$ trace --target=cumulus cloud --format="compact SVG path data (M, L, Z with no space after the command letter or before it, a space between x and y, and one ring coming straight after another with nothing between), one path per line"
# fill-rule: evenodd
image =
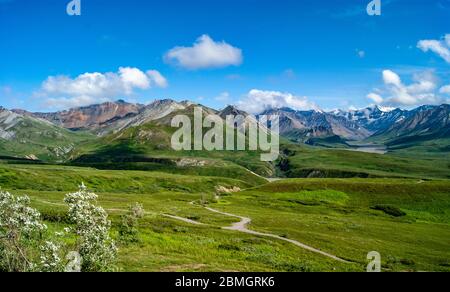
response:
M438 55L442 58L448 63L450 63L450 34L445 35L445 36L443 40L422 40L418 42L417 47L423 51L426 52L430 51Z
M124 89L124 92L128 95L132 93L135 88L144 89L148 89L150 86L150 80L148 76L143 72L140 69L127 67L125 68L119 68L119 76L120 78L118 86L122 85Z
M192 70L214 68L221 68L229 66L238 66L243 63L243 58L241 49L232 46L223 41L221 42L215 42L209 35L204 35L199 37L192 47L176 47L170 50L164 57L167 63L171 63L186 69Z
M373 102L377 104L381 104L383 102L383 98L378 94L374 93L371 93L367 95L367 99L368 98L373 101Z
M388 85L392 85L397 87L401 87L401 80L398 74L390 70L384 70L382 74L383 74L383 79L385 84Z
M66 76L50 76L43 82L40 90L36 96L45 98L45 105L52 108L64 108L91 105L90 104L107 101L117 97L132 95L136 90L145 90L154 87L166 87L169 83L158 71L150 70L145 73L138 68L122 67L115 73L111 72L105 73L85 73L73 78Z
M288 107L297 110L320 110L318 106L311 102L305 97L296 96L290 93L284 93L276 91L266 91L255 89L253 89L240 101L236 104L239 108L253 114L258 114L269 108L279 108Z
M377 104L380 104L388 106L414 106L426 104L437 104L443 102L443 99L438 96L435 92L437 88L437 80L433 73L430 71L423 72L419 74L414 74L413 79L414 83L409 85L405 85L398 74L390 70L386 70L382 73L385 86L384 93L388 96L384 98L379 94L375 93L370 93L367 97Z
M413 79L415 82L407 87L408 92L412 94L418 94L432 92L436 91L438 79L437 81L437 79L432 72L433 71L425 71L425 72L414 74Z
M166 78L158 71L154 70L149 70L148 72L147 70L147 75L152 83L156 85L155 86L162 88L164 88L168 87L168 82Z

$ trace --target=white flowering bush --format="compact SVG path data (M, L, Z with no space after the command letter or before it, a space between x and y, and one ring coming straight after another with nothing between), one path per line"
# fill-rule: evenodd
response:
M41 246L40 250L41 252L40 257L40 261L39 265L40 267L39 271L44 272L64 272L64 263L61 257L61 248L60 244L49 241L45 241L45 243Z
M38 247L43 232L47 229L46 225L42 224L40 220L40 213L29 206L30 200L27 196L19 197L15 197L8 192L0 191L0 270L5 271L25 272L35 270L37 266L33 258L34 254L33 250Z
M82 260L82 271L89 272L108 271L112 270L112 266L116 256L117 249L114 242L110 236L110 232L111 222L108 220L108 216L104 209L95 205L97 199L97 195L88 191L83 184L79 191L75 193L67 194L64 201L69 205L68 217L73 226L65 230L74 234L77 236L77 248Z
M128 212L121 216L121 221L118 228L119 234L119 240L123 243L134 243L139 241L139 236L138 232L139 220L143 218L145 214L145 212L142 204L136 203L128 207Z
M61 232L57 232L51 237L48 233L46 225L42 223L40 212L30 207L30 200L27 196L16 197L7 192L0 191L0 271L13 272L28 272L32 271L49 272L78 271L95 272L112 270L117 250L114 242L109 236L111 223L104 209L95 205L97 199L96 195L87 191L83 184L78 192L66 195L65 200L69 207L68 217L72 225ZM76 239L76 245L68 245L66 239L73 235ZM57 239L55 241L48 238Z

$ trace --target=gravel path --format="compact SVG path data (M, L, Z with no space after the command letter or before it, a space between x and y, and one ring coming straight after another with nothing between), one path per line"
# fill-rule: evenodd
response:
M268 237L288 242L304 249L327 257L343 263L349 263L349 262L338 257L307 245L295 240L288 239L277 235L267 233L263 233L251 230L250 231L247 227L252 221L250 218L238 216L233 214L223 212L207 207L204 208L212 212L231 217L239 218L241 221L232 225L231 227L225 227L222 229L237 231L245 233L259 236Z
M272 238L288 242L309 251L316 253L343 263L350 263L334 255L324 252L320 250L307 245L295 240L285 238L277 235L266 233L259 232L251 230L246 227L253 221L249 218L240 216L224 212L219 211L205 206L205 209L211 212L223 215L240 219L240 221L236 223L229 227L222 227L222 229L236 231L253 235ZM189 224L196 225L204 225L206 224L189 219L172 215L164 214L159 214L165 217L184 222ZM55 203L47 201L37 199L36 201L47 204L51 205L60 206L65 206L65 204ZM125 212L128 210L118 209L106 209L106 211L113 212ZM150 215L154 215L157 213L151 212L145 212L145 214Z

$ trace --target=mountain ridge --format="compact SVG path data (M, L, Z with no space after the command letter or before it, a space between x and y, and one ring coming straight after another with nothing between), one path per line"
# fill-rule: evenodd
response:
M207 113L219 115L223 120L228 115L237 115L257 117L263 115L280 115L280 135L294 142L315 145L316 141L326 140L328 144L332 142L346 147L346 141L367 141L371 143L379 143L387 145L396 145L405 140L414 141L424 141L449 138L449 104L444 104L439 106L429 105L423 106L410 110L372 106L357 110L337 110L328 112L311 110L307 111L295 110L287 107L268 109L259 115L253 116L235 106L230 105L221 110L216 110L187 100L179 102L171 99L161 99L145 105L125 102L121 100L72 109L51 113L33 113L17 109L8 112L23 117L28 117L71 131L87 131L100 137L157 121L161 125L170 126L170 118L173 113L185 110L197 105L202 107ZM4 124L0 129L0 137L4 140L12 135Z

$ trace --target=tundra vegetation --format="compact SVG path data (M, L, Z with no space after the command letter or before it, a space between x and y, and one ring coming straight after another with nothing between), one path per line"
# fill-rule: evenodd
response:
M207 176L150 171L126 170L100 170L91 168L56 165L28 165L0 164L0 179L5 193L28 194L27 206L40 213L34 233L20 237L20 245L2 240L2 259L6 259L5 252L14 252L18 246L27 251L33 265L29 266L22 261L16 270L61 270L69 261L66 256L72 251L78 251L82 257L95 251L88 245L85 253L81 252L81 238L86 221L73 221L76 214L92 214L94 222L101 223L100 241L106 249L95 250L96 262L87 261L81 270L125 271L365 271L367 252L378 251L381 255L383 271L450 271L450 243L450 183L447 179L427 177L415 172L420 166L411 165L409 177L286 179L269 183L250 183L241 179L221 177L219 173ZM298 241L350 262L342 263L274 238L264 237L223 229L241 220L207 210L204 205L220 211L252 219L249 229ZM66 194L76 190L80 181L84 181L91 191L101 195L96 199L82 188L65 203ZM44 262L59 264L42 267L40 255L46 256ZM174 217L187 219L200 224L182 221ZM76 202L82 202L83 208L79 209ZM92 206L102 207L106 214ZM378 156L351 152L356 155ZM11 269L3 264L2 270ZM6 231L2 224L2 234ZM72 208L66 203L75 204Z

